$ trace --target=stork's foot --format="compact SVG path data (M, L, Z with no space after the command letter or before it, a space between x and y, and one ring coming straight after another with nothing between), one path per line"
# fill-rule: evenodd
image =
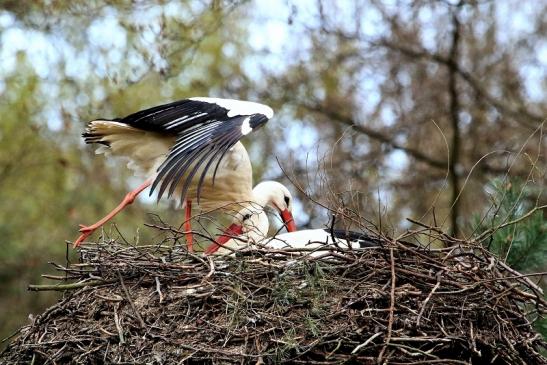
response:
M86 226L81 224L79 225L80 227L79 232L81 232L82 233L73 244L73 248L79 247L84 240L88 237L95 231L97 227L94 227L94 225L90 226Z
M87 237L93 233L93 231L102 226L111 219L128 205L132 203L137 195L150 185L152 180L148 179L141 185L134 190L128 193L120 204L107 215L103 218L94 224L90 226L80 225L79 233L80 232L82 233L74 243L72 247L78 247Z
M80 227L79 232L85 233L88 232L92 232L98 228L99 227L95 225L87 226L80 224L79 227Z

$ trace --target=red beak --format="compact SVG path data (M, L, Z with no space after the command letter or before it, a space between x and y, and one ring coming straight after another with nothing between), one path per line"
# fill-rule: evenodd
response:
M224 233L217 238L214 243L213 243L205 249L204 253L208 255L213 253L217 251L220 247L231 239L243 233L243 229L242 225L235 224L231 224L224 232Z
M280 212L283 221L286 227L288 232L294 232L297 230L296 225L294 221L294 219L291 213L288 209L286 209Z

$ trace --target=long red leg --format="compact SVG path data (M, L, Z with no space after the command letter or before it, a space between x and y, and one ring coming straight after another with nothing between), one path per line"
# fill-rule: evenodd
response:
M80 225L80 232L82 233L74 243L72 247L78 247L86 238L92 234L95 230L103 225L111 219L128 205L132 204L137 195L152 184L152 180L148 180L134 190L128 193L119 205L103 218L94 224L89 226Z
M193 252L193 237L191 225L191 200L187 200L186 202L185 215L184 228L187 245L188 250L189 252Z

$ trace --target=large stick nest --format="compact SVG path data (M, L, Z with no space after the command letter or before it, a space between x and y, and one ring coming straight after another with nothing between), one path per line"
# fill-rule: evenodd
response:
M310 257L309 252L253 250L241 253L234 257L213 258L190 254L179 246L161 245L135 247L115 242L88 244L81 249L81 262L67 267L56 266L66 274L67 281L57 285L30 287L35 290L66 290L63 299L25 326L0 357L1 361L9 363L146 363L154 364L195 363L205 364L246 363L258 364L280 362L334 364L388 363L393 364L425 363L454 364L482 363L505 364L545 364L547 360L538 353L546 346L542 337L533 330L531 322L545 311L546 303L540 289L527 277L515 272L484 250L456 241L458 248L428 249L399 241L378 237L381 247L349 251L332 247L318 257Z

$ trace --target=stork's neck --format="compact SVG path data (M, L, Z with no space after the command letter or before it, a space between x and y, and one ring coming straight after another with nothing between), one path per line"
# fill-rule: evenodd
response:
M269 221L266 213L262 209L259 214L252 218L251 227L246 227L249 231L246 233L249 243L256 243L261 241L266 238L268 233L269 227Z

